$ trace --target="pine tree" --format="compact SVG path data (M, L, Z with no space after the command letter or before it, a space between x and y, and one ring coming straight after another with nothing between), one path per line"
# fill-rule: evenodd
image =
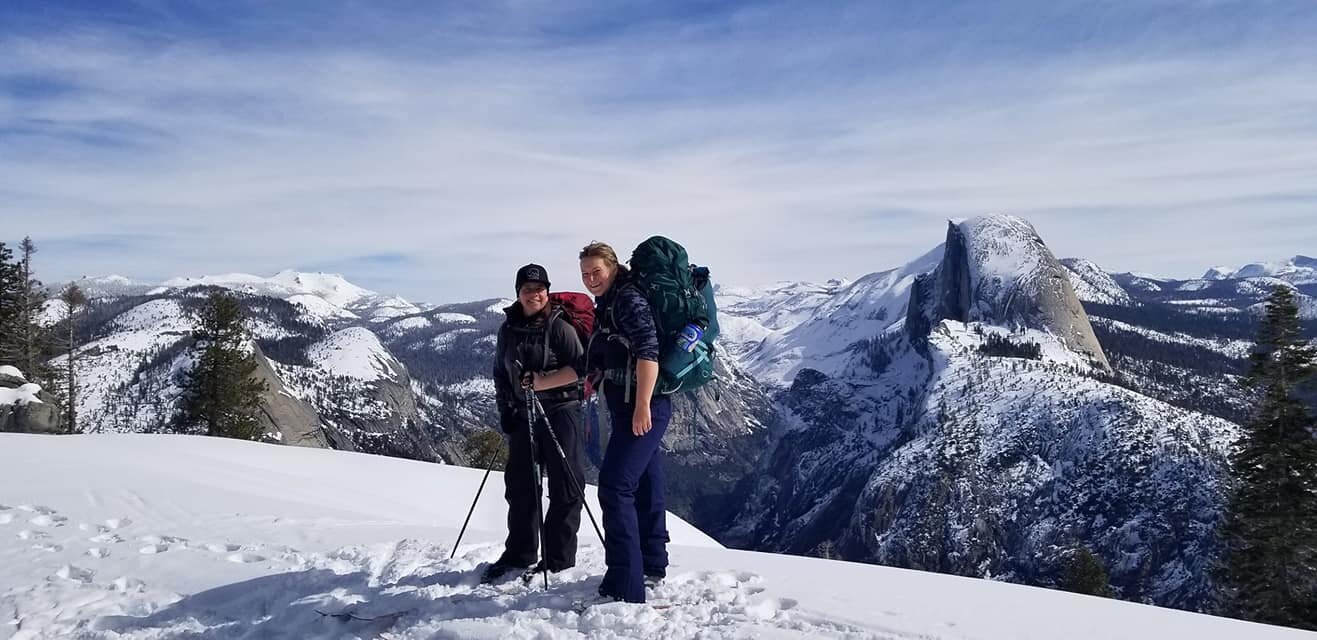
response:
M479 465L484 465L488 463L491 455L495 456L493 468L500 470L504 470L507 460L507 454L504 437L500 433L490 430L480 430L470 435L465 439L463 448L469 460L473 463Z
M1111 598L1114 594L1111 588L1108 575L1101 561L1087 547L1080 547L1067 558L1059 587L1063 590L1083 594Z
M66 420L67 428L70 433L78 433L77 408L78 389L77 384L77 341L78 313L87 303L87 298L77 283L71 283L61 292L60 299L64 302L66 309L67 340L63 346L66 354L65 381Z
M824 540L815 548L814 553L815 557L829 560L838 558L834 541L828 540Z
M17 264L19 272L19 282L17 294L18 318L16 325L18 331L17 344L19 366L27 375L30 380L48 381L50 376L45 363L49 350L45 337L45 331L37 323L37 317L46 299L41 282L33 276L32 259L37 250L35 244L30 237L25 237L20 245L21 256Z
M256 440L262 435L258 419L262 396L269 389L265 381L252 378L258 366L253 354L248 351L248 335L243 326L243 312L237 301L226 293L218 292L211 295L201 313L195 332L202 353L184 381L184 419L190 424L202 427L207 435Z
M1223 531L1224 560L1220 573L1226 612L1246 620L1317 630L1317 440L1314 436L1314 423L1301 395L1303 386L1317 371L1317 354L1302 336L1295 297L1288 286L1279 286L1270 295L1245 383L1260 392L1260 403L1231 457L1234 485Z
M20 302L20 279L21 275L19 267L13 260L13 253L4 243L0 241L0 365L20 366L18 345L22 333L18 325L21 317Z

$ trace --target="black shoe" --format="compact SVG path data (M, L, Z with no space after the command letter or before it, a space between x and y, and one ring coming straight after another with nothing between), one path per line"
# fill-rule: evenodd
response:
M565 566L556 566L548 567L543 559L533 566L525 570L522 576L523 581L528 582L532 580L536 575L545 572L547 567L548 573L557 573L571 568L575 566L573 563Z
M644 576L644 581L645 587L651 589L656 588L665 580L665 574L657 573L646 573Z
M541 560L533 566L527 569L527 573L539 573L543 572L547 569L550 573L558 573L574 567L574 563L563 565L547 565L544 560Z
M505 562L500 560L488 566L482 574L480 580L481 584L488 584L497 581L511 573L523 570L527 567Z

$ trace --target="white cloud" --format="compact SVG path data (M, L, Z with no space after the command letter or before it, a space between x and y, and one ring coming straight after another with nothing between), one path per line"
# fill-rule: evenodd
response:
M728 33L661 24L611 37L558 43L535 35L542 15L497 13L527 20L488 37L473 36L465 21L486 26L489 16L462 16L426 40L434 47L387 47L372 43L226 47L182 38L171 42L92 30L61 38L0 38L0 56L14 73L64 86L38 99L0 93L0 215L6 227L48 242L46 280L111 271L150 277L351 264L349 276L374 289L435 301L504 296L514 268L531 259L547 265L559 288L576 288L574 252L593 238L625 248L656 232L678 237L726 281L738 283L851 276L898 265L940 242L946 219L1003 210L1030 217L1058 254L1088 257L1109 268L1191 274L1213 263L1240 263L1295 254L1317 239L1312 219L1317 171L1317 56L1313 46L1258 38L1212 47L1139 43L1032 58L955 49L935 63L901 57L901 46L926 51L947 33L902 33L878 43L856 28L787 45L761 26L773 17L752 11L731 18ZM361 256L406 255L412 260L372 266ZM141 238L93 251L94 237ZM379 30L395 18L370 15Z

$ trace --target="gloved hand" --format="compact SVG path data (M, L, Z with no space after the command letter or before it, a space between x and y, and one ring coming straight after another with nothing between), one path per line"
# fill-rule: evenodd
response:
M688 352L693 352L704 335L704 329L696 324L692 323L686 325L682 330L678 336L677 341L679 347Z
M525 415L519 416L518 406L510 400L498 402L497 406L498 410L500 426L501 430L505 433L512 433L518 431L526 425Z

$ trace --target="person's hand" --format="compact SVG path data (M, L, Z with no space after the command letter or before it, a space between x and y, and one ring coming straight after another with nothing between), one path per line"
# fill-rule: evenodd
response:
M679 347L685 351L689 352L693 352L697 345L701 340L704 334L704 329L696 324L692 323L686 325L679 334L677 340Z
M652 419L649 405L637 402L634 409L632 418L633 434L637 437L641 437L648 433L652 428Z

